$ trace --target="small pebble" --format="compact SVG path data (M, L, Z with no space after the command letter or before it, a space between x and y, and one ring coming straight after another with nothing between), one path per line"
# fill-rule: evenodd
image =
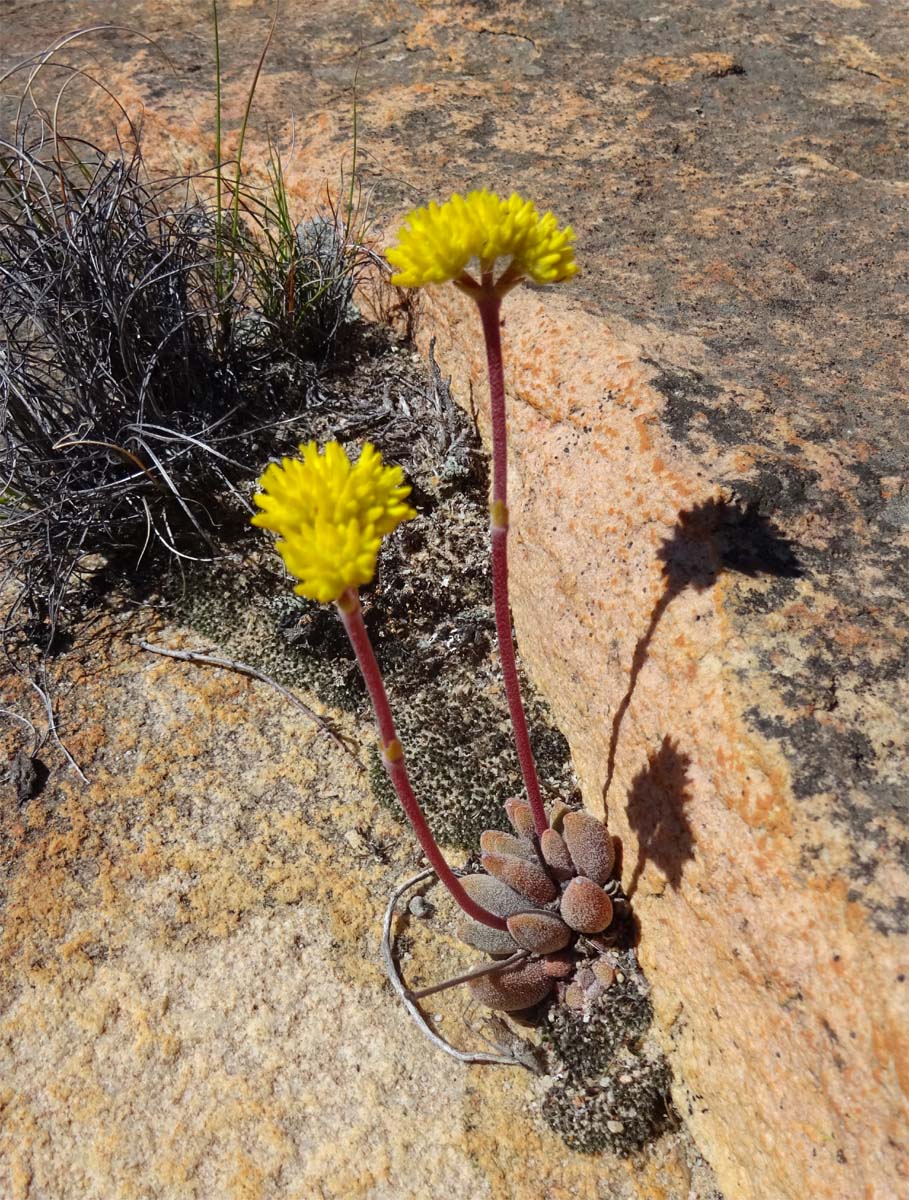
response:
M607 962L600 960L593 965L593 972L597 981L602 987L607 989L612 986L616 979L616 973L613 967Z
M408 905L408 910L411 915L419 919L426 919L432 914L432 907L421 895L416 895L411 898Z
M624 1124L621 1122L613 1120L609 1120L606 1122L608 1131L614 1134L621 1134L624 1130Z
M566 987L564 999L567 1006L574 1009L578 1010L582 1009L584 1005L585 995L584 989L576 982L573 982Z
M355 853L364 853L367 849L365 841L363 837L358 830L352 828L347 830L344 835L344 839Z

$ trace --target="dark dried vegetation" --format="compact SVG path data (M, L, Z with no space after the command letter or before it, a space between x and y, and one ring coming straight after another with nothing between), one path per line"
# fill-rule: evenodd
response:
M279 177L270 191L240 195L235 209L215 207L189 179L153 179L146 170L135 129L132 150L113 153L60 133L43 111L22 109L13 141L0 145L0 559L19 589L3 627L6 647L53 652L60 639L67 609L74 613L86 582L104 572L123 578L210 556L246 518L249 481L261 466L267 428L283 418L305 379L346 341L355 279L372 258L352 232L357 219L352 206L293 225Z

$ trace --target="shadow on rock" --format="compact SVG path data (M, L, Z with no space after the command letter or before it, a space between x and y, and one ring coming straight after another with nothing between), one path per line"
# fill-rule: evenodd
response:
M614 714L603 794L605 802L613 779L620 730L655 633L670 603L689 586L701 592L712 586L723 572L730 571L753 578L766 575L782 578L797 578L804 574L791 543L770 519L760 513L755 503L744 505L716 496L680 513L670 536L664 540L657 557L663 562L664 587L651 613L647 629L637 642L632 658L628 689Z
M702 590L712 585L723 572L730 571L754 578L764 575L785 578L801 578L803 571L791 543L769 518L761 514L755 502L744 505L720 497L711 499L679 513L675 527L658 552L666 582L666 591L675 596L690 585Z
M658 751L649 755L647 765L633 779L627 802L629 826L637 833L638 855L626 892L629 899L634 895L641 875L648 861L653 863L663 872L672 888L678 891L686 862L694 859L694 837L685 809L690 799L688 772L691 764L690 758L675 745L670 737L665 736Z

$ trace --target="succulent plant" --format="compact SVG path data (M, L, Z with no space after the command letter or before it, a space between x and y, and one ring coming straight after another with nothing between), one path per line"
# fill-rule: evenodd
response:
M616 845L603 820L557 803L549 814L550 826L538 837L531 808L527 802L513 797L504 805L515 834L487 830L480 838L482 872L462 878L463 887L477 903L505 920L506 930L494 929L466 917L457 927L461 941L496 958L509 959L523 949L531 957L468 980L474 1000L499 1011L520 1011L543 1001L560 981L564 986L563 998L575 1006L583 1006L592 990L598 993L609 985L608 970L598 970L597 954L613 944L609 932L618 909L626 905L619 883L611 878L616 864Z

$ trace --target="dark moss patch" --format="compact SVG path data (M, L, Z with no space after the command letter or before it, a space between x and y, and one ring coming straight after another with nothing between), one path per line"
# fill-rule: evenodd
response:
M718 437L717 425L714 421L715 404L720 394L720 389L706 380L699 372L661 369L651 382L653 387L664 396L666 403L663 417L673 437L679 441L686 441L697 417L711 417L711 431ZM742 429L729 430L728 440L735 442L740 440Z
M561 1135L569 1148L590 1154L606 1152L627 1157L679 1123L669 1096L671 1074L667 1062L653 1040L647 1037L653 1018L649 989L632 950L618 952L617 980L583 1012L558 1003L551 1008L544 1031L544 1045L549 1056L553 1083L542 1102L542 1115L547 1124Z
M435 834L443 842L473 850L485 829L509 829L502 804L507 797L522 792L522 783L507 715L498 696L478 692L471 677L469 661L459 660L441 670L438 678L412 692L409 703L395 706L401 714L398 727L407 750L410 776ZM528 715L543 792L566 797L572 789L568 744L559 732L545 723L547 711L542 701L531 692L525 681ZM398 812L398 802L374 747L370 752L370 778L376 798L393 812Z

